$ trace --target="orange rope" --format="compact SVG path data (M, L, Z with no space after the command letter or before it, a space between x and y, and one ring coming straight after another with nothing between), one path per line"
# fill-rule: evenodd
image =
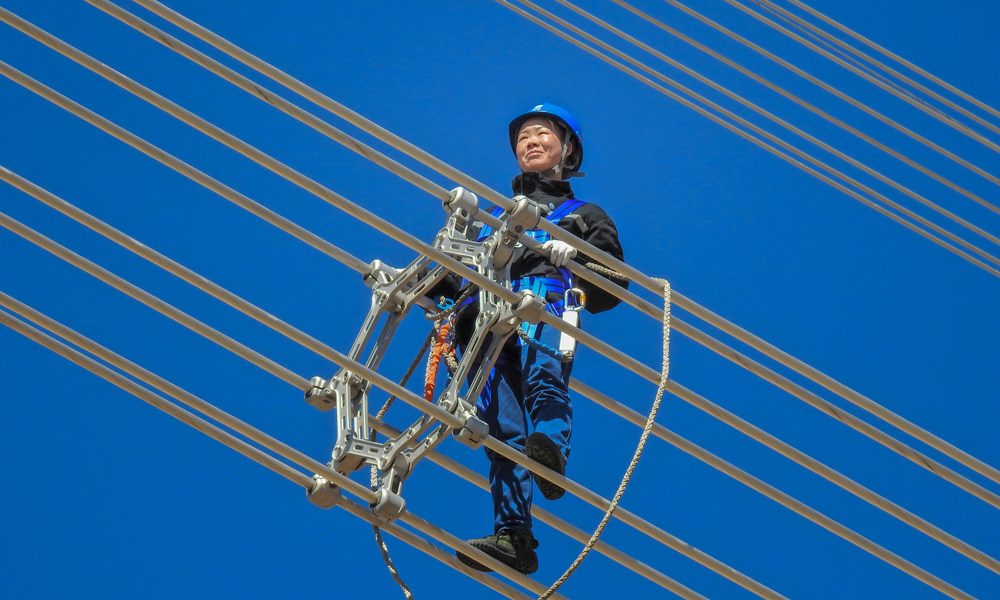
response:
M437 374L442 355L447 354L453 354L454 350L451 345L447 343L448 334L452 325L447 319L441 323L437 338L428 359L424 389L424 399L429 402L433 402Z

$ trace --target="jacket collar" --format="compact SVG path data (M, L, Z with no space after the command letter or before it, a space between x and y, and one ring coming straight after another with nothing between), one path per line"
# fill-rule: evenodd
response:
M567 199L574 197L572 187L568 181L548 179L536 172L518 174L512 181L512 190L514 194L523 194L542 204L554 203L558 205Z

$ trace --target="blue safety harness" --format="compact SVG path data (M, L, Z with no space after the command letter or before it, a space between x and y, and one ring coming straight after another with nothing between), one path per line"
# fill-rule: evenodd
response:
M558 316L562 315L565 309L565 291L573 287L573 274L568 268L558 268L560 278L544 277L535 276L522 278L512 281L512 291L517 292L526 289L546 300L549 291L559 296L558 300L546 303L546 310ZM564 218L570 215L578 208L587 203L578 199L568 199L544 218L548 221L556 225ZM540 229L533 229L525 233L540 243L545 243L551 239L550 233ZM494 228L485 224L477 236L477 241L482 241L492 234ZM526 333L531 337L535 337L536 324L529 324L526 329ZM493 217L498 217L503 213L503 209L495 206L490 213ZM523 345L523 341L518 338L518 345Z

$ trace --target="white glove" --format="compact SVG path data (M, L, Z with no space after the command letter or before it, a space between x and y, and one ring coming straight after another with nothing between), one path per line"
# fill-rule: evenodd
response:
M555 240L549 240L542 245L541 249L549 253L549 260L555 267L563 267L571 260L576 257L577 253L576 249L563 241Z

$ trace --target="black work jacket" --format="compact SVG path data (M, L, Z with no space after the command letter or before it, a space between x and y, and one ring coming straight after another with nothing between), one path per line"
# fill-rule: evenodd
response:
M559 226L620 260L625 260L615 224L601 207L591 202L586 202L558 222ZM512 189L515 195L525 195L541 205L543 217L557 209L562 203L575 197L569 182L545 178L537 173L523 173L512 179ZM561 278L558 269L543 256L519 244L514 253L511 265L511 280L527 277L542 277ZM587 294L586 310L595 314L609 310L620 304L620 299L583 279L578 279L573 283ZM428 294L435 298L442 295L454 300L459 297L469 283L457 275L451 273ZM459 321L466 321L468 317L478 313L478 301L460 310ZM484 224L477 221L470 229L469 238L475 239ZM581 253L574 260L579 263L596 262ZM626 288L629 282L611 278L614 283ZM551 302L558 298L546 298Z

